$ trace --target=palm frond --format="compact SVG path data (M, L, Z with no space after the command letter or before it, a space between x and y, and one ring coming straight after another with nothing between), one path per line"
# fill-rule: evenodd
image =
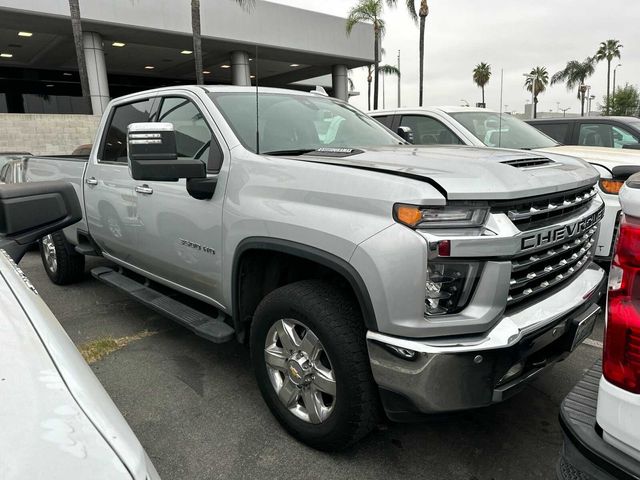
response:
M393 75L399 77L400 75L400 70L396 67L392 65L380 65L379 68L379 72L385 75Z

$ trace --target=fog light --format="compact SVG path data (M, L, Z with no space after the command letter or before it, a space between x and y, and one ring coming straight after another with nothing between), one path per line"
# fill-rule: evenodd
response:
M400 358L411 361L416 359L418 355L418 352L405 348L387 344L383 344L385 348L387 348L391 353Z
M425 315L439 315L455 313L463 309L467 304L479 274L479 264L474 262L464 263L442 262L429 261L427 272L427 277L425 287Z

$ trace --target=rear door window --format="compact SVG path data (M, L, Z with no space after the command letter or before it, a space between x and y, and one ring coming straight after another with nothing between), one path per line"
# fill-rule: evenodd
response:
M569 123L532 123L533 126L555 140L560 143L567 143L567 136L569 129Z
M408 127L412 129L414 136L414 143L420 145L431 145L435 144L446 145L458 145L464 143L450 129L441 122L435 118L423 115L406 115L401 118L400 126Z
M127 144L126 139L128 126L132 123L148 122L151 109L152 99L146 99L144 100L135 102L114 107L107 126L100 151L98 157L100 161L105 162L127 163Z

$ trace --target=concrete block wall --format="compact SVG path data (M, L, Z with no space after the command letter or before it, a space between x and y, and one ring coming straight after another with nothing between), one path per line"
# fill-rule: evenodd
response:
M7 151L25 151L37 155L58 155L71 154L77 146L93 143L100 119L100 116L88 115L60 114L14 114L0 113L0 152Z

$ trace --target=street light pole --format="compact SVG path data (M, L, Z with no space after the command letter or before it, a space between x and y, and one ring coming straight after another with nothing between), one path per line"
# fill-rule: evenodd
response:
M558 109L563 112L563 117L566 117L566 112L572 108L570 107L568 107L563 109L561 108Z
M622 64L618 64L614 69L613 77L613 81L612 96L615 96L616 84L616 74L617 68L622 66ZM610 109L610 106L609 107Z
M397 62L398 74L398 82L397 86L398 90L397 95L397 107L400 108L401 106L401 57L400 50L398 50Z
M524 73L523 76L524 76L532 82L532 93L531 114L531 119L535 119L534 111L535 113L535 102L536 76L531 74Z

